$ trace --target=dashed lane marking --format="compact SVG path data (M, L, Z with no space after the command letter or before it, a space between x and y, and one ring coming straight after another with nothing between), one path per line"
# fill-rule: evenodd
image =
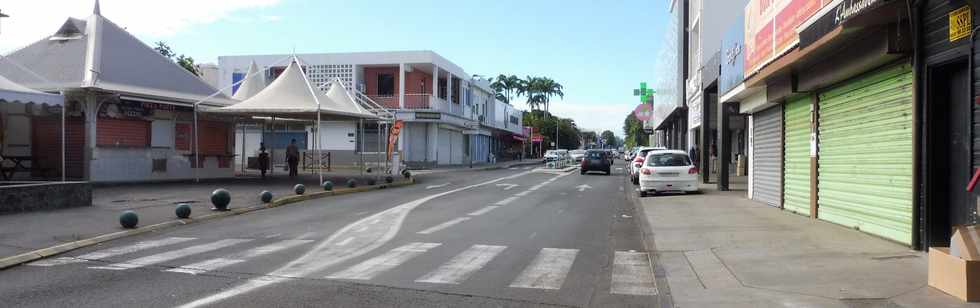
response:
M443 223L429 228L416 233L420 234L431 234L450 227L459 223L466 221L470 219L470 217L459 217Z

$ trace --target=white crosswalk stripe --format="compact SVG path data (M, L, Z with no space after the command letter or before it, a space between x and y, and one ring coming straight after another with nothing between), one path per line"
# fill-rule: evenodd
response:
M226 239L217 241L211 243L193 246L181 249L135 259L105 266L89 267L94 269L115 270L121 270L137 268L158 264L185 257L198 254L212 251L247 242L252 241L251 239Z
M465 280L472 274L483 267L506 248L506 246L482 245L473 245L438 268L416 280L416 282L447 284L458 284Z
M643 252L636 252L616 251L614 255L610 292L614 294L635 295L639 295L648 296L657 295L657 288L650 261L648 254Z
M259 257L295 247L312 242L312 240L284 240L271 244L262 246L226 257L212 259L186 265L176 268L166 270L166 272L186 273L195 275L219 269L247 261L249 259Z
M560 289L567 275L570 270L579 251L578 249L543 248L535 258L510 285L510 287L544 289L556 290Z
M396 248L382 255L372 258L346 269L326 277L332 279L366 280L371 279L380 274L396 267L411 259L420 255L433 248L440 246L440 243L428 243L415 242Z
M52 266L84 262L92 260L100 260L112 257L136 252L148 249L171 245L193 240L196 238L176 237L170 237L157 240L143 241L130 245L123 246L106 249L93 252L74 257L61 257L53 259L42 260L26 264L30 266Z
M416 233L421 234L431 234L450 227L459 223L466 221L470 219L470 217L459 217L435 226L429 228Z

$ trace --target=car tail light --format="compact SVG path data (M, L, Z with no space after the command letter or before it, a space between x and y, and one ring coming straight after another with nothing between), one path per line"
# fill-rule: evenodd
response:
M645 175L651 175L653 170L650 168L643 168L639 170L641 171L641 173Z
M699 168L697 167L692 167L688 170L688 174L698 174L699 172Z
M634 160L635 163L643 163L645 160L645 158L641 157L636 157Z
M581 161L581 165L583 168L586 164L586 160L584 159L582 160Z

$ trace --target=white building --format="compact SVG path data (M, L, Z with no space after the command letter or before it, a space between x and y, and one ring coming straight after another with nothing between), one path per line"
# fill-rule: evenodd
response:
M401 51L395 52L329 53L296 55L304 66L308 77L313 84L322 85L335 78L340 78L349 89L355 89L380 104L394 111L398 119L407 122L399 137L397 148L405 162L413 166L442 165L458 165L488 162L491 153L500 158L520 151L523 140L522 111L495 99L488 81L472 77L461 68L432 51ZM324 122L321 140L326 150L336 157L346 157L359 152L378 153L379 137L375 127L368 126L360 133L353 122ZM221 56L218 60L218 88L226 89L226 95L233 95L238 87L231 86L245 76L250 64L254 61L265 74L265 82L271 82L285 67L290 54L267 55ZM293 129L288 134L279 138L310 138L311 134ZM255 150L246 148L246 157Z

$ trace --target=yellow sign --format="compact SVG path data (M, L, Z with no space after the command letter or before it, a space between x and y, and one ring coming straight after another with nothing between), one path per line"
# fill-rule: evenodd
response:
M949 41L952 42L960 39L969 36L972 30L972 19L971 8L967 5L950 12L948 16L949 20Z

